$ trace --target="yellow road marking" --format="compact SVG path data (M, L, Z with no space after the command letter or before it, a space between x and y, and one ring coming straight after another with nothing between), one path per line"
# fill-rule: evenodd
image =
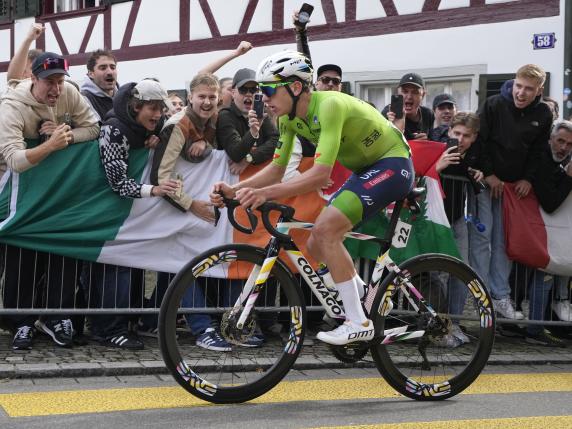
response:
M507 418L493 419L465 420L439 421L416 422L385 424L365 425L324 427L314 428L312 429L417 429L421 427L429 427L432 429L478 429L484 428L491 429L516 429L545 428L556 427L567 428L571 427L572 415L566 416L552 416L530 417Z
M210 404L194 397L179 387L155 387L153 388L136 388L40 392L0 394L0 404L9 416L14 417L107 412L150 409L204 406ZM340 400L394 398L400 396L380 378L371 378L295 381L282 382L275 388L251 403L270 403L304 401L331 401ZM463 394L492 394L536 392L572 391L572 373L550 373L546 374L483 374Z

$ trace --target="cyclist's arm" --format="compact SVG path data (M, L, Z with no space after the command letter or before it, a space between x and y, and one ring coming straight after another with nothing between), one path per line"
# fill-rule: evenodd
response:
M285 173L286 167L281 166L273 163L271 163L263 169L251 177L232 186L232 189L235 191L239 189L248 187L253 188L263 188L280 182Z
M310 169L286 182L276 184L268 186L263 189L266 200L275 200L303 194L321 189L323 187L327 186L331 172L332 167L328 165L318 164L314 164Z

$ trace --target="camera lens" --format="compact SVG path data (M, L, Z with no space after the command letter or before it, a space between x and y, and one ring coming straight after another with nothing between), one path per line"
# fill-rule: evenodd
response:
M309 21L310 15L306 12L300 12L298 16L298 20L301 24L305 24Z

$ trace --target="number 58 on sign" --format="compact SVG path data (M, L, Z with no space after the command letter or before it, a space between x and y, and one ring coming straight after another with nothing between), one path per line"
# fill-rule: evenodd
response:
M556 38L554 33L540 33L538 34L534 34L532 43L535 50L540 49L550 49L555 47Z

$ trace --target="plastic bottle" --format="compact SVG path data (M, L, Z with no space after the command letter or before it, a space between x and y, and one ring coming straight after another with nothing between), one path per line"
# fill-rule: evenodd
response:
M480 222L480 219L476 216L471 215L473 214L467 214L469 215L465 216L465 221L468 223L472 223L478 231L482 233L486 230L486 226Z
M322 279L327 289L328 289L333 292L337 292L336 286L330 273L329 270L325 264L321 263L318 265L318 269L316 272Z

